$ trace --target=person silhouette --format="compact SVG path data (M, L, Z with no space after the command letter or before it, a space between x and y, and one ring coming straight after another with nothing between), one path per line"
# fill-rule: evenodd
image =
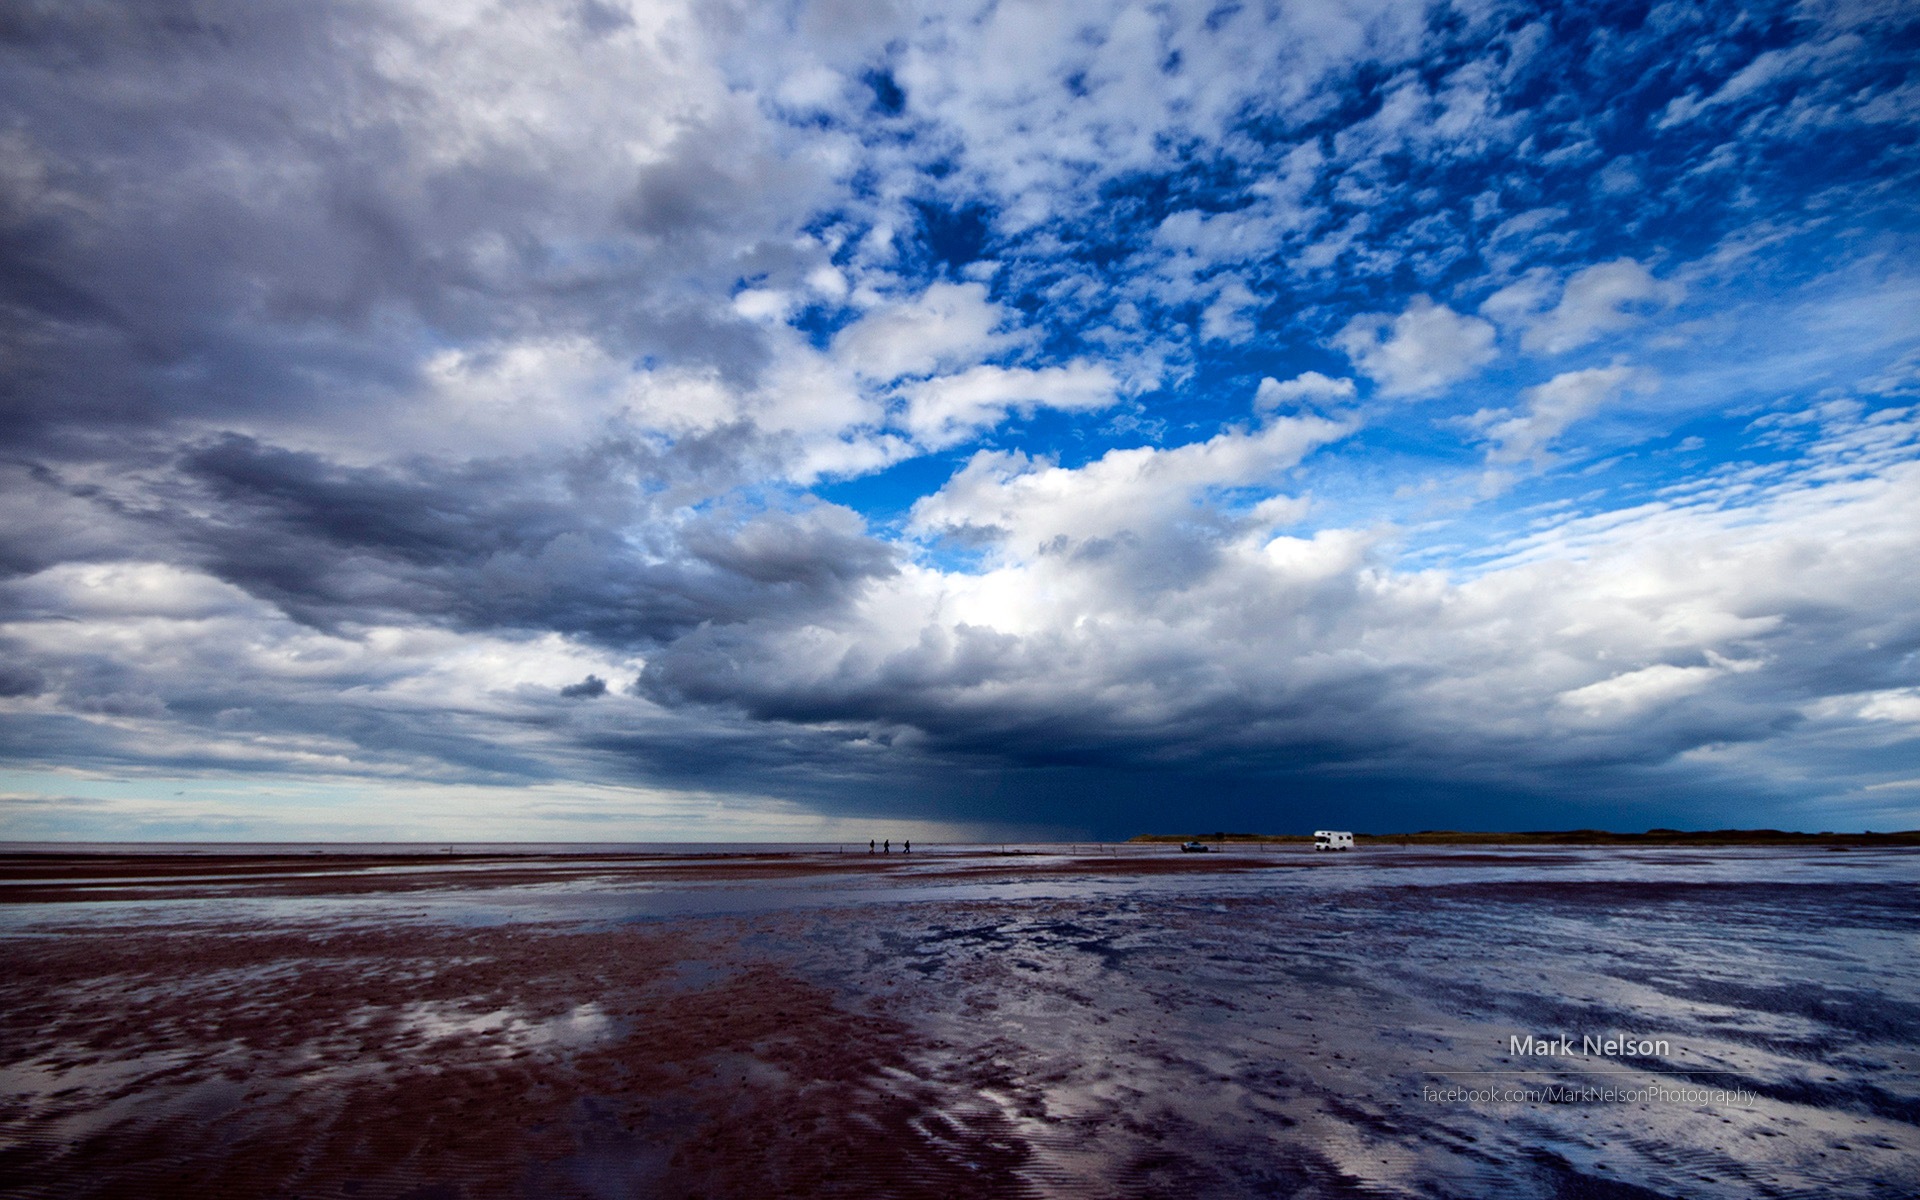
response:
M904 843L904 853L911 853L911 842L909 840Z
M886 839L882 844L884 853L890 853L890 839Z
M869 854L876 852L876 842L870 838L869 845Z

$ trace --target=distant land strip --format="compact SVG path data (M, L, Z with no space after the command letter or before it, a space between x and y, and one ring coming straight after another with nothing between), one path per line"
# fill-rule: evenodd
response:
M1691 831L1657 828L1639 834L1590 829L1555 831L1482 832L1443 830L1380 834L1355 832L1355 845L1596 845L1619 846L1920 846L1920 830L1885 832L1802 832L1768 829ZM1311 834L1214 833L1140 834L1128 840L1133 843L1181 843L1192 840L1217 843L1312 843Z

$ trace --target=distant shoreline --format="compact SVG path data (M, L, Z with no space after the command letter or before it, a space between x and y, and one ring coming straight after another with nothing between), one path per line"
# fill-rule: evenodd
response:
M1661 828L1637 834L1588 829L1561 831L1489 832L1441 830L1383 834L1355 832L1355 845L1590 845L1623 846L1920 846L1920 830L1885 832L1828 832L1812 833L1767 829L1688 831ZM1311 834L1210 833L1142 834L1130 838L1129 843L1180 843L1192 840L1216 843L1312 843Z

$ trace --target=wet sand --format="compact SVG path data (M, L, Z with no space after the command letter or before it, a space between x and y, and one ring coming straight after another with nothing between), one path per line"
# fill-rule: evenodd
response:
M1920 857L1905 851L1368 850L1328 857L1286 848L1205 856L1132 848L1011 854L985 848L920 854L0 856L0 1193L22 1196L1677 1196L1920 1195ZM1664 1040L1657 1054L1516 1056L1512 1037L1554 1034Z

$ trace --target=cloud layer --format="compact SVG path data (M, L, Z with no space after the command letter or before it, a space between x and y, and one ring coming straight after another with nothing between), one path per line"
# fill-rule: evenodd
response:
M16 837L327 829L327 788L461 796L501 829L546 837L670 811L725 837L873 819L1123 833L1148 825L1560 824L1737 823L1840 827L1920 824L1920 630L1907 599L1916 479L1915 85L1905 6L1656 7L1634 15L1520 5L548 4L29 6L0 37L0 305L0 736L17 777L0 828ZM56 780L170 779L226 798L100 807ZM298 821L234 798L234 781L308 788ZM580 798L513 825L520 788L577 789Z

